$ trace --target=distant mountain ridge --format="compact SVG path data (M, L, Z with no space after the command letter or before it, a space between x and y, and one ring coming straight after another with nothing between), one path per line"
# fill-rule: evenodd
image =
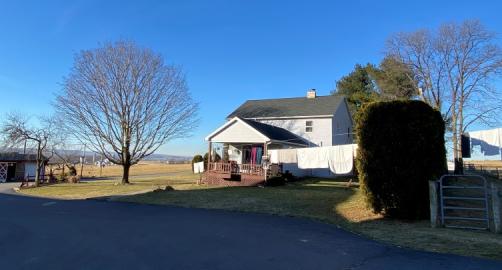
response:
M143 159L145 161L164 161L162 162L173 161L180 162L185 161L189 161L193 158L189 156L183 156L163 154L157 154L155 153ZM80 158L84 152L80 150L58 150L59 155L61 155L73 162L79 162ZM91 151L85 151L85 157L87 162L92 162L94 156L95 161L100 160L100 155L95 153ZM12 152L23 153L25 149L19 148L11 148L9 149L0 149L0 152ZM26 149L26 153L36 153L35 149ZM55 154L52 159L59 160L59 159ZM51 156L48 152L45 156Z
M144 160L149 161L187 161L192 159L192 157L186 156L169 155L165 154L152 154L144 159Z

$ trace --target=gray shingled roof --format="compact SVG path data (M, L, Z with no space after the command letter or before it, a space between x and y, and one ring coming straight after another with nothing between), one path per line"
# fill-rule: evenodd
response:
M344 97L331 95L329 96L319 96L315 98L309 99L305 97L295 98L268 99L260 100L248 100L228 116L227 118L237 117L244 118L276 117L303 116L328 115L333 115L337 109L343 102Z
M280 141L298 144L304 145L308 145L303 139L294 134L287 130L282 128L251 120L240 119L270 139L276 141Z
M36 154L22 154L15 152L3 152L1 153L0 154L0 161L8 161L12 162L21 161L36 161L37 157ZM43 157L43 159L46 159L46 157Z

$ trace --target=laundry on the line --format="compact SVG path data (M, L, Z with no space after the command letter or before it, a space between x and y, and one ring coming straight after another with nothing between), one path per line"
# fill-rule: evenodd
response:
M480 146L482 153L486 156L500 155L500 149L502 146L502 128L497 128L495 129L485 130L469 132L468 134L470 138L471 143L471 147L474 146Z
M347 145L341 145L321 147L273 150L269 150L270 160L271 163L280 164L297 164L299 169L324 169L329 168L332 173L337 174L347 174L351 172L354 166L353 162L356 154L357 144L349 144Z
M193 169L194 173L203 173L204 171L204 162L202 161L203 162L198 162L193 164Z

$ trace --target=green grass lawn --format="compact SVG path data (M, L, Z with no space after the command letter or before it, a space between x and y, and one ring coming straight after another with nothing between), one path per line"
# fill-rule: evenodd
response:
M357 187L348 187L346 182L342 181L315 179L311 179L293 183L286 186L261 188L255 187L236 187L191 189L149 193L118 198L121 201L213 209L221 209L233 211L253 212L279 215L310 218L337 225L353 232L364 235L370 238L395 245L430 251L488 258L502 259L502 235L486 232L468 231L449 229L431 229L428 221L410 222L386 219L379 215L373 213L364 206L364 199Z

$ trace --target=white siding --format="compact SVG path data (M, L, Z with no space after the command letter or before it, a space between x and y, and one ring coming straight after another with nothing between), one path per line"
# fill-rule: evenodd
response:
M258 121L271 125L283 128L293 133L309 142L314 146L331 146L333 141L332 134L332 118L328 117L322 118L313 118L291 119L256 119ZM306 132L306 121L313 121L313 128L312 132Z
M352 121L348 107L343 104L341 104L338 108L333 119L333 145L349 144L353 143L353 126Z
M266 138L260 134L255 130L251 128L245 124L239 121L235 121L235 122L225 128L211 138L211 142L217 142L236 143L240 142L253 143L265 143Z

